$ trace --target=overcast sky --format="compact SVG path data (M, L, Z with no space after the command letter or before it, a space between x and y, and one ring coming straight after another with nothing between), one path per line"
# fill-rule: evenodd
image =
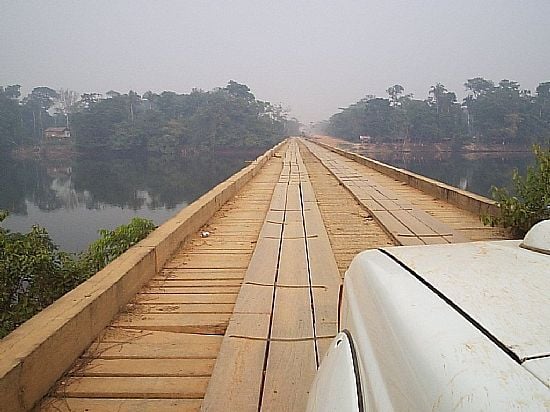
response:
M478 75L497 81L504 78L520 81L522 87L533 90L540 81L550 81L550 0L422 0L304 1L296 0L140 1L136 0L44 1L0 0L0 85L22 84L26 93L35 86L72 89L81 92L117 90L189 92L193 87L209 90L224 85L231 79L248 85L259 99L280 103L304 123L324 119L368 94L384 95L388 86L398 83L418 98L425 98L430 85L441 82L462 97L464 80Z

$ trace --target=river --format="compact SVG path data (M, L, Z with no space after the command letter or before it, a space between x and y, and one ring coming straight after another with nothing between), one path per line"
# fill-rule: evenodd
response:
M246 161L255 159L263 150L242 153L218 154L205 153L186 156L174 156L108 155L96 156L82 155L68 159L47 160L0 158L0 209L8 210L11 214L1 225L11 231L26 232L35 224L45 227L54 241L63 250L74 252L83 251L88 244L97 238L99 228L111 229L129 222L131 218L137 216L149 219L159 225L187 205L246 165Z
M54 241L63 250L74 252L83 251L97 236L100 228L110 229L127 222L133 217L138 216L150 219L158 225L244 166L263 151L226 154L204 154L187 156L97 156L82 155L68 159L44 160L0 158L0 209L9 210L10 215L1 225L12 231L27 232L34 223L46 228ZM380 154L370 156L382 161L443 181L447 183L485 196L489 195L491 185L509 186L513 169L517 168L523 173L534 157L529 153L491 154L425 153L392 153L384 155Z

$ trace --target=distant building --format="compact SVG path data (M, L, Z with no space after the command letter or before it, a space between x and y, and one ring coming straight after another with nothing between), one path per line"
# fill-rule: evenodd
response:
M44 132L44 137L47 139L55 139L53 138L62 139L69 138L71 137L70 130L68 127L49 127L51 128L47 128Z
M373 140L371 136L365 135L360 135L359 138L360 141L364 143L368 143L372 141Z

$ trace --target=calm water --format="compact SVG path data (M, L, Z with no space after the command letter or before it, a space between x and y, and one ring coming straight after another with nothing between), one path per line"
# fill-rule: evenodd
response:
M246 160L252 160L262 152L226 155L204 154L186 157L179 156L163 157L92 157L82 156L67 160L16 160L9 158L0 158L0 209L9 209L10 215L1 226L14 231L27 232L34 223L46 228L55 242L64 250L76 252L85 249L89 243L96 239L98 229L103 228L111 229L127 222L133 217L138 216L153 220L156 224L160 224L217 184L244 166ZM461 188L486 196L490 194L491 185L505 186L510 184L512 169L517 168L523 173L534 157L530 153L471 155L444 153L434 154L393 153L389 155L370 155L378 160L422 174Z
M534 161L534 155L528 151L522 153L470 153L466 154L458 153L400 153L378 154L366 154L368 157L433 178L459 188L473 192L490 198L491 186L512 188L512 170L517 169L522 175Z
M262 151L221 155L203 154L190 156L148 157L81 156L67 160L18 160L4 157L0 159L0 209L10 210L10 216L2 223L3 227L13 231L26 232L35 224L45 227L54 241L64 250L76 252L85 249L89 243L96 239L100 228L112 229L119 225L128 223L131 218L137 216L151 219L158 225L166 220L220 182L245 166L245 161L255 159Z

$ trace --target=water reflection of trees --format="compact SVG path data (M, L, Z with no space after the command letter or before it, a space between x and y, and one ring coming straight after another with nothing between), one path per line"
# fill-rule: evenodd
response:
M31 159L19 160L7 157L0 159L1 164L0 185L0 209L5 209L17 214L26 214L27 210L26 200L27 200L37 205L41 210L52 210L64 207L65 202L62 196L58 196L58 191L66 186L66 181L68 175L63 176L63 172L57 172L71 166L63 166L56 162L38 162Z
M209 152L186 157L180 156L127 156L122 158L107 155L90 157L86 156L65 160L50 161L2 159L0 182L0 209L6 209L16 214L26 214L27 207L26 202L31 202L44 211L66 208L85 207L91 209L101 208L104 204L137 210L144 207L155 208L173 208L184 202L191 202L215 185L225 179L244 165L244 160L252 158L255 154L214 155Z

